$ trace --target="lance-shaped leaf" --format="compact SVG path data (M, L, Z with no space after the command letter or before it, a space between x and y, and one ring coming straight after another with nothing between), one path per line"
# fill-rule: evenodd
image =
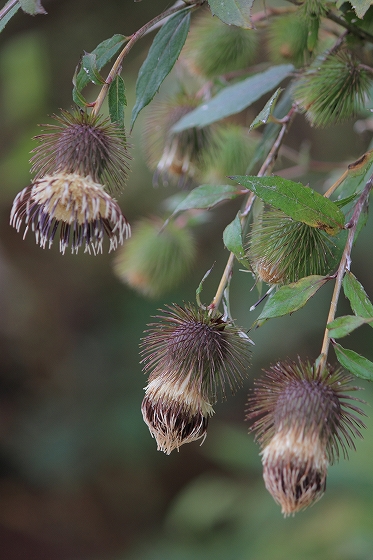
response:
M112 37L100 43L90 54L96 55L95 64L96 70L99 72L121 48L127 40L125 36L117 34ZM84 68L80 68L75 80L75 86L79 93L90 81L90 78Z
M346 271L343 281L343 289L346 297L349 299L352 310L355 315L368 319L373 318L373 306L369 298L360 282L356 278L350 271ZM373 323L370 323L372 327L373 327Z
M271 97L262 110L257 116L251 124L248 131L250 131L264 124L266 124L274 109L276 104L277 99L280 93L283 89L279 87Z
M361 191L372 174L373 170L373 150L367 152L360 157L356 161L349 164L347 169L337 181L334 185L338 190L338 198L344 198L353 195Z
M16 3L13 7L9 9L3 17L1 18L0 23L0 32L4 29L9 20L13 17L20 7L19 3ZM7 7L6 6L10 4L10 0L4 7L3 10Z
M267 302L257 320L259 323L264 320L271 318L279 317L296 311L304 306L307 302L330 278L318 275L313 275L301 279L297 282L280 287Z
M260 198L268 204L282 211L295 221L302 222L310 226L324 230L331 235L336 235L344 226L344 215L335 203L324 197L312 189L301 184L278 177L235 176L230 178L254 192Z
M294 69L293 65L286 64L272 67L264 72L252 76L240 82L225 88L209 101L201 105L193 111L184 116L172 129L173 132L179 132L186 129L194 127L200 128L229 116L240 112L262 97L265 94L277 87Z
M102 85L105 81L99 73L97 66L97 55L94 53L87 53L82 57L81 66L87 75L88 79L93 83L97 85Z
M117 76L110 85L108 95L108 101L109 111L111 122L116 123L122 128L124 128L124 108L127 104L125 93L125 87L123 79L119 76Z
M190 10L186 9L174 15L165 23L157 34L150 49L147 57L140 69L136 85L136 101L132 112L131 123L131 129L139 113L145 106L149 104L157 92L160 86L173 67L185 42L190 26Z
M231 185L201 185L190 192L186 197L175 209L172 215L174 215L180 212L191 209L208 209L225 200L232 200L241 194L245 194L247 191L243 190Z
M345 316L339 317L327 325L329 332L329 338L341 338L349 334L364 324L368 324L373 322L373 318L369 319L357 316L349 316Z
M352 373L358 377L369 381L373 381L373 364L370 360L351 350L343 348L341 345L332 340L333 347L335 351L337 358L339 362L344 368Z
M242 235L242 228L239 213L235 218L225 229L223 233L223 240L225 245L227 249L235 255L239 262L243 264L246 268L250 269L251 268L246 258L245 253L243 246Z
M40 0L18 0L21 7L23 11L31 15L43 14L47 14L46 10L43 7Z
M367 11L370 7L372 3L371 0L355 0L350 2L357 16L361 19L362 19ZM336 7L339 8L342 6L345 1L346 0L337 0Z
M208 0L208 1L212 14L217 16L225 23L229 25L233 25L247 29L251 29L254 27L251 21L251 11L254 0Z

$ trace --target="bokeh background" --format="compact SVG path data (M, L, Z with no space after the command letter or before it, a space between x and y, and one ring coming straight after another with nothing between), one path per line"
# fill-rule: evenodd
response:
M140 408L145 380L139 364L138 345L146 324L161 305L194 299L195 289L207 269L216 264L204 287L203 299L210 302L228 255L222 244L222 231L238 210L235 203L219 206L196 231L199 260L184 283L160 300L149 302L124 286L112 273L113 255L59 255L57 243L51 250L40 250L31 234L25 240L9 226L9 213L14 196L29 183L29 151L36 145L31 139L54 111L72 106L71 79L81 54L116 33L128 35L169 5L165 0L105 0L44 0L48 15L31 17L19 12L0 35L0 527L0 558L6 560L360 560L373 559L373 420L368 418L365 439L357 442L357 452L330 469L327 494L316 506L293 518L283 519L278 508L264 488L258 451L243 419L250 378L237 396L217 405L205 443L185 446L168 457L158 452L141 417ZM327 285L304 309L289 317L271 321L251 335L256 344L252 360L252 378L275 360L301 356L315 359L319 353L332 289ZM286 143L295 150L302 144L325 169L342 169L369 148L371 132L358 135L349 124L322 131L312 130L299 116ZM177 191L172 186L154 188L141 149L142 114L131 137L133 162L129 185L119 201L129 221L158 212L161 200ZM257 298L250 275L236 271L232 284L232 314L246 330L257 316L248 310ZM353 271L373 297L373 266L371 254L373 223L371 218L353 252ZM129 110L133 106L136 75L152 39L152 34L136 45L124 66L123 76L128 90ZM367 326L351 335L345 345L373 359L372 332ZM310 173L301 179L323 189L326 174ZM368 412L371 416L372 387L361 381ZM260 102L246 117L249 122L261 108ZM339 314L349 313L346 301L340 301ZM291 165L280 158L278 168Z

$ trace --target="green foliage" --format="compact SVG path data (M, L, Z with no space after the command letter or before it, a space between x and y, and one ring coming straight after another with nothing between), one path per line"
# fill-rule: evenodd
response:
M248 30L253 27L251 20L251 11L254 0L224 0L224 3L220 0L208 0L209 5L213 14L218 16L225 24L238 26Z
M268 30L269 35L268 46L271 58L276 63L280 63L286 61L291 62L296 66L300 66L306 61L308 34L308 23L305 19L294 14L291 15L281 16L273 20Z
M124 110L127 105L124 82L121 76L117 76L110 85L108 95L108 101L110 118L112 123L117 123L119 127L124 128Z
M373 364L371 361L352 350L346 349L337 343L333 342L333 347L337 358L340 363L344 368L352 373L358 377L369 381L373 381Z

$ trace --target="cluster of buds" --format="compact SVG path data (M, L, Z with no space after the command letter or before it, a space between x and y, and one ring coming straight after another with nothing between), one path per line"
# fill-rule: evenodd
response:
M213 406L217 399L219 391L224 397L226 383L233 392L240 385L248 367L250 354L250 338L222 316L187 303L184 307L174 305L165 310L158 323L152 324L142 342L144 373L150 372L146 393L142 405L142 414L151 434L157 441L158 450L163 451L168 454L182 445L205 437L209 418L213 413Z
M359 416L364 413L350 401L360 400L345 394L358 388L349 386L351 378L340 371L333 371L329 365L323 373L309 363L303 363L299 360L298 364L294 362L285 363L280 362L273 366L257 384L249 400L249 408L247 418L254 421L252 428L262 447L263 476L267 490L280 505L285 516L293 514L311 505L321 498L325 490L328 465L339 457L339 447L346 457L348 447L354 448L354 436L362 437L360 430L364 425Z
M130 227L117 202L107 191L120 191L126 179L129 159L124 131L116 125L101 117L76 109L71 113L62 111L60 116L54 116L58 124L43 126L47 131L36 137L41 144L34 150L32 171L36 173L33 181L15 197L11 212L11 223L18 231L25 222L24 237L30 227L35 234L36 242L43 248L51 246L58 230L60 239L60 251L64 254L69 244L74 254L83 244L87 252L102 252L103 239L106 233L110 241L110 250L117 248L130 235Z

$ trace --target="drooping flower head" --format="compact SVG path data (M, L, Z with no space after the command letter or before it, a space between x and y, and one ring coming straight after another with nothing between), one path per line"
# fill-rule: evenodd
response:
M164 184L175 183L181 188L192 181L198 181L204 159L204 151L211 147L212 141L212 127L208 126L200 128L194 127L178 132L173 132L172 128L181 118L189 113L199 105L200 101L195 98L184 93L178 93L176 96L171 96L165 100L154 104L145 125L144 138L145 149L149 166L154 172L154 181L156 185L160 178Z
M250 349L250 339L230 322L224 320L221 315L210 315L208 311L189 304L182 307L175 304L164 311L164 315L158 317L160 322L152 324L141 344L145 374L150 372L146 393L142 406L143 417L158 445L158 449L169 454L173 449L177 449L183 444L205 437L209 416L214 413L212 406L216 402L219 391L224 396L226 384L233 391L240 385L249 363Z
M36 172L36 176L30 185L21 191L16 197L12 206L10 222L19 232L23 223L25 224L24 236L30 228L35 233L36 241L42 248L50 247L59 229L60 249L63 254L69 245L75 254L82 245L87 252L101 253L105 234L110 240L109 250L116 249L130 234L130 228L116 201L106 192L106 188L118 190L126 179L128 156L124 133L120 128L99 116L90 115L80 110L75 110L71 113L62 110L61 116L54 116L59 125L43 125L50 131L37 137L41 144L34 150L32 171Z
M322 230L294 220L287 216L282 212L274 209L264 210L262 217L253 224L249 237L248 252L248 258L254 272L259 279L269 284L286 284L297 281L302 278L311 275L326 275L335 263L336 246L330 237Z
M309 363L303 363L299 360L298 364L294 362L278 362L267 371L265 377L257 383L255 390L249 399L249 408L247 418L254 421L252 428L262 448L263 475L266 487L277 503L281 505L285 516L295 513L311 505L321 498L325 490L328 465L339 458L340 448L345 458L349 447L355 449L354 436L362 437L360 430L364 425L359 416L364 414L352 401L360 400L346 394L358 388L350 386L351 377L345 374L340 370L334 371L330 366L322 373Z

